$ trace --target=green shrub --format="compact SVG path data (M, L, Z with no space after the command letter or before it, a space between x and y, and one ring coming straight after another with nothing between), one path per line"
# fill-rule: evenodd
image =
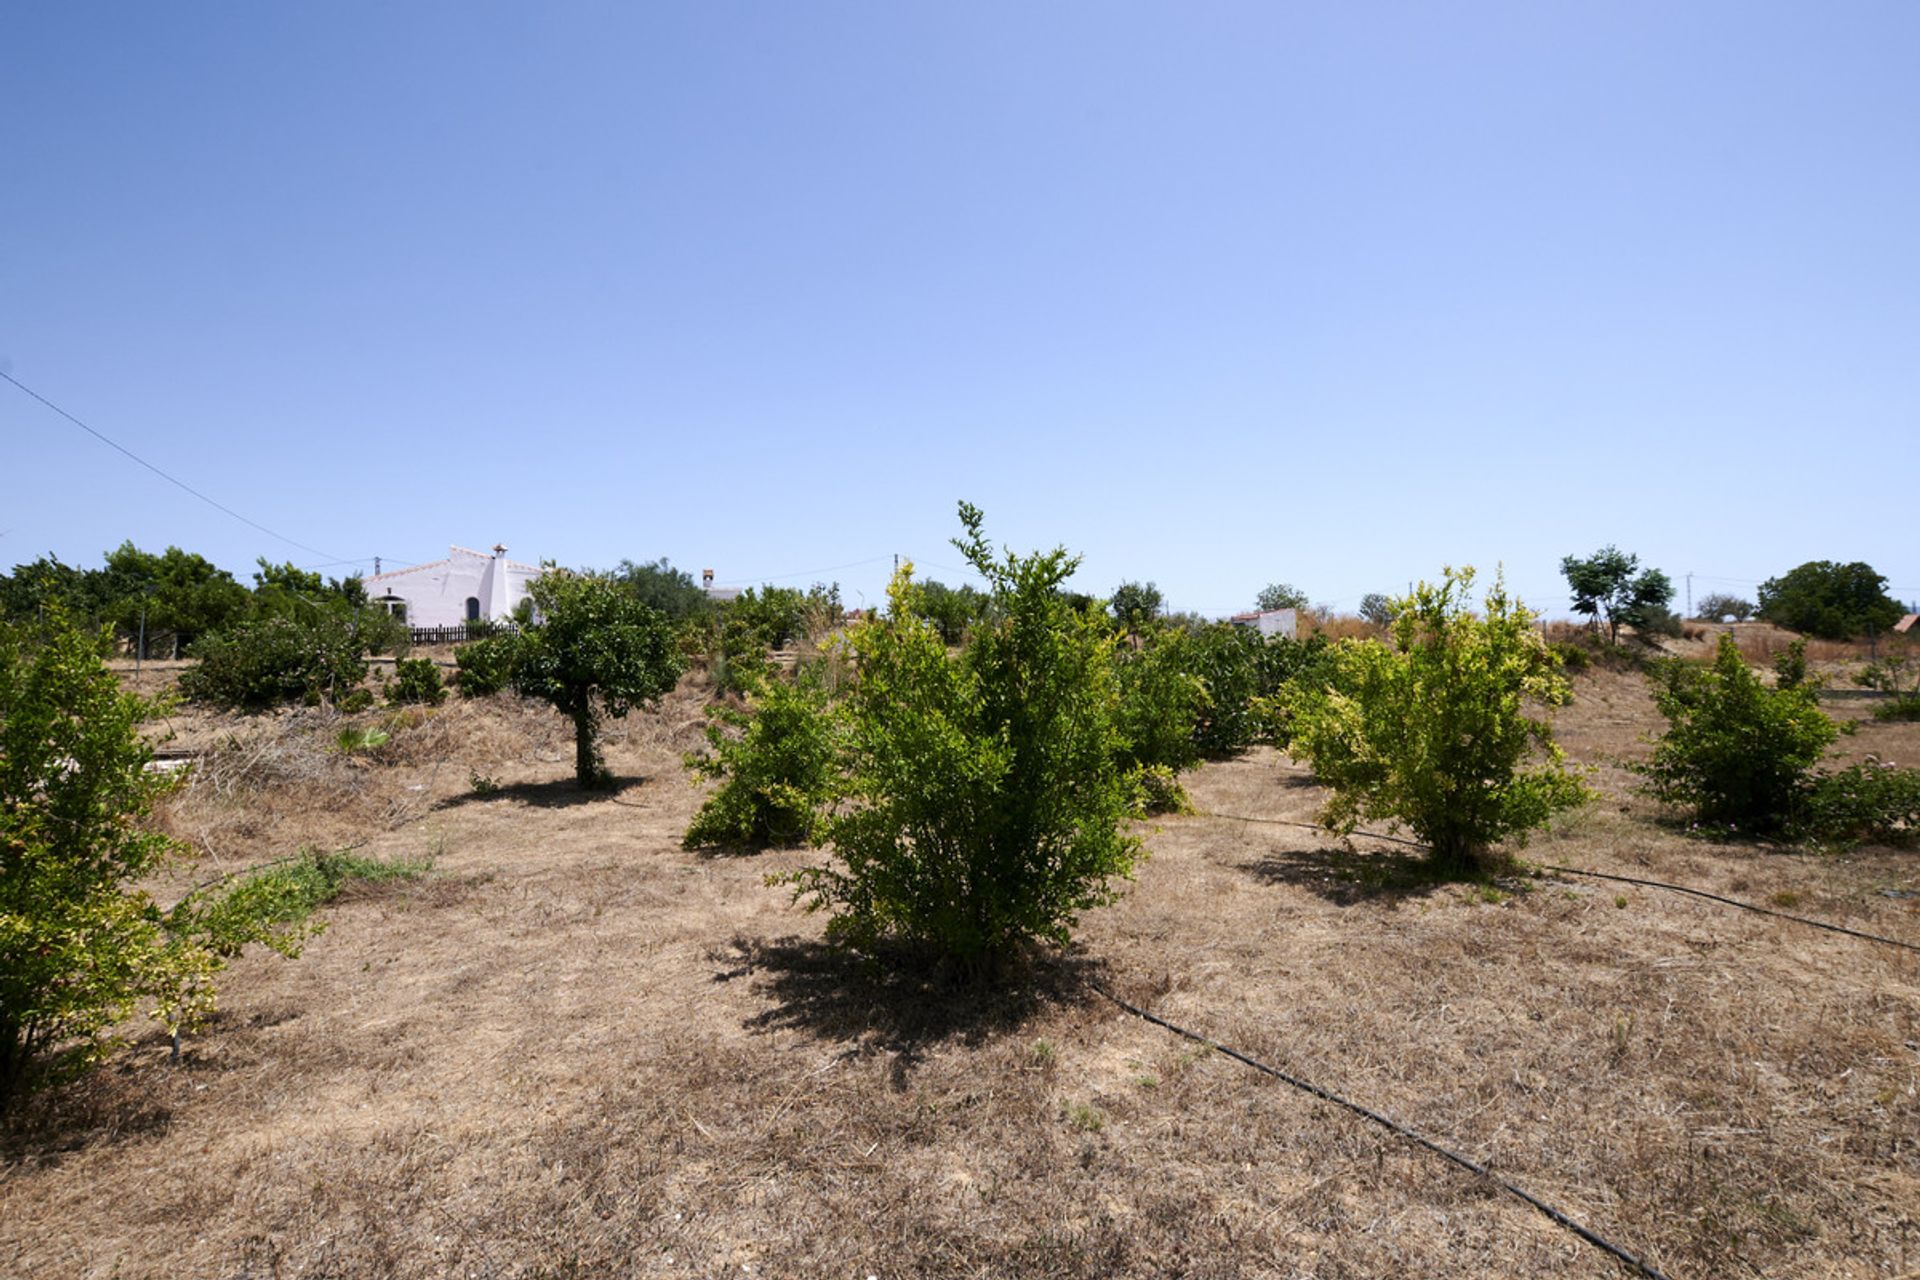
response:
M394 704L415 704L438 705L444 701L445 689L437 665L429 658L405 658L396 661L394 678L388 690L389 701Z
M1333 792L1322 819L1337 830L1352 831L1361 820L1386 819L1409 828L1432 849L1435 862L1451 870L1469 867L1497 841L1524 839L1558 811L1581 805L1590 795L1568 771L1546 724L1527 715L1528 703L1562 704L1569 691L1528 610L1508 596L1501 581L1484 597L1482 615L1473 614L1465 596L1475 576L1471 568L1448 572L1439 586L1422 583L1396 606L1390 645L1372 640L1344 640L1330 650L1331 679L1298 686L1287 696L1294 706L1294 747Z
M1907 721L1920 720L1920 692L1911 692L1899 695L1892 700L1876 707L1873 713L1875 719L1886 721Z
M1762 835L1780 834L1794 827L1812 785L1814 767L1839 731L1819 709L1812 691L1801 684L1769 689L1745 664L1731 636L1723 635L1711 669L1670 667L1663 685L1656 682L1656 702L1670 726L1648 763L1640 767L1653 796L1692 810L1698 823Z
M291 702L339 701L360 687L368 674L366 634L351 616L342 612L309 610L302 614L249 619L194 645L198 663L182 672L178 686L186 697L226 707L255 710Z
M714 708L707 730L709 752L686 757L687 767L721 783L700 809L682 841L685 848L727 847L750 848L803 844L812 840L824 811L839 792L837 737L824 684L806 671L793 681L769 680L749 701L748 711Z
M454 679L463 697L476 698L495 694L507 688L511 682L515 656L518 650L519 635L502 633L459 646L454 653L457 670Z
M1199 677L1207 693L1207 704L1194 729L1195 746L1204 758L1221 759L1240 754L1260 740L1265 724L1253 701L1263 692L1260 664L1264 643L1256 631L1226 623L1215 623L1189 633L1185 650L1189 673Z
M1198 764L1201 755L1195 732L1210 701L1204 679L1193 671L1195 642L1188 631L1155 627L1142 637L1139 646L1123 641L1117 648L1115 663L1119 694L1118 727L1125 746L1121 760L1126 767L1161 767L1175 775Z
M1871 757L1866 761L1817 777L1808 792L1802 825L1806 833L1817 839L1849 843L1866 840L1910 842L1920 833L1920 771L1898 768Z
M56 607L35 636L20 628L0 627L0 1109L23 1090L73 1075L99 1059L115 1042L113 1033L144 1001L176 1035L212 1010L214 974L246 944L258 941L290 954L306 930L275 907L275 894L245 881L212 886L163 911L141 885L183 849L150 826L152 808L181 778L148 771L153 752L138 730L157 707L122 690L101 660L108 638L73 627Z
M1810 679L1806 654L1807 644L1805 638L1800 638L1790 643L1787 648L1775 656L1774 667L1776 678L1775 687L1779 689L1816 689L1818 684Z
M958 654L951 654L936 628L918 616L910 565L893 579L890 612L851 629L860 672L846 702L851 806L825 824L838 861L786 876L811 908L832 910L829 937L865 949L888 939L943 955L978 977L1000 974L1031 940L1065 944L1079 913L1116 897L1109 881L1130 874L1140 845L1121 830L1134 811L1134 793L1117 761L1122 751L1110 631L1103 614L1078 611L1060 588L1079 562L1062 550L997 558L983 538L979 511L960 505L967 537L955 544L989 584L992 615Z
M1179 780L1178 773L1170 767L1162 765L1143 765L1135 768L1128 776L1134 792L1137 812L1143 815L1153 815L1173 813L1188 814L1195 812L1191 799Z

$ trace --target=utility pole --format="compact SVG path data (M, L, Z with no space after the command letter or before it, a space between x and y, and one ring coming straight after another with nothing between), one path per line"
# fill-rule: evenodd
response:
M1688 571L1685 576L1686 580L1686 615L1689 619L1693 616L1692 579L1694 575L1692 571Z

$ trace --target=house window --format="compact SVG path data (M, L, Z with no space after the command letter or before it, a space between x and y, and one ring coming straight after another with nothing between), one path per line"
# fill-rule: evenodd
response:
M480 619L480 601L475 597L468 597L466 601L466 620L471 623Z

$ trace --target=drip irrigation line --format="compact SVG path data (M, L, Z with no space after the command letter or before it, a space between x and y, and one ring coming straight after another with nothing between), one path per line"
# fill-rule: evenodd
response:
M1721 903L1759 914L1778 918L1839 934L1919 953L1920 945L1740 901L1691 887L1550 864L1537 863L1542 869L1563 873L1677 892Z
M1689 895L1752 912L1875 943L1920 953L1920 945L1741 901L1688 886L1545 863L1534 863L1542 870L1617 882ZM1320 824L1213 812L1197 815L1216 819L1284 826L1343 835L1354 835L1430 851L1430 846L1398 836L1362 831L1344 833Z
M1523 1201L1559 1225L1652 1280L1669 1280L1659 1269L1569 1217L1566 1213L1499 1175L1485 1165L1437 1143L1400 1124L1381 1113L1346 1098L1326 1088L1290 1074L1199 1033L1158 1016L1111 993L1097 981L1089 980L1089 985L1098 994L1134 1016L1203 1045L1300 1090L1364 1118L1486 1180Z

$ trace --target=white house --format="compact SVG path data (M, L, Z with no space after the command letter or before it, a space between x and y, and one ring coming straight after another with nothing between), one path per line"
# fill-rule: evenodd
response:
M363 580L371 604L402 616L411 628L451 627L478 620L499 621L510 617L515 607L528 597L530 582L542 574L541 568L507 560L505 546L495 545L492 555L453 545L447 559L380 574Z
M1297 637L1297 610L1290 608L1264 611L1252 611L1233 615L1229 620L1235 625L1258 631L1263 640L1269 640L1276 636L1283 636L1290 639Z

